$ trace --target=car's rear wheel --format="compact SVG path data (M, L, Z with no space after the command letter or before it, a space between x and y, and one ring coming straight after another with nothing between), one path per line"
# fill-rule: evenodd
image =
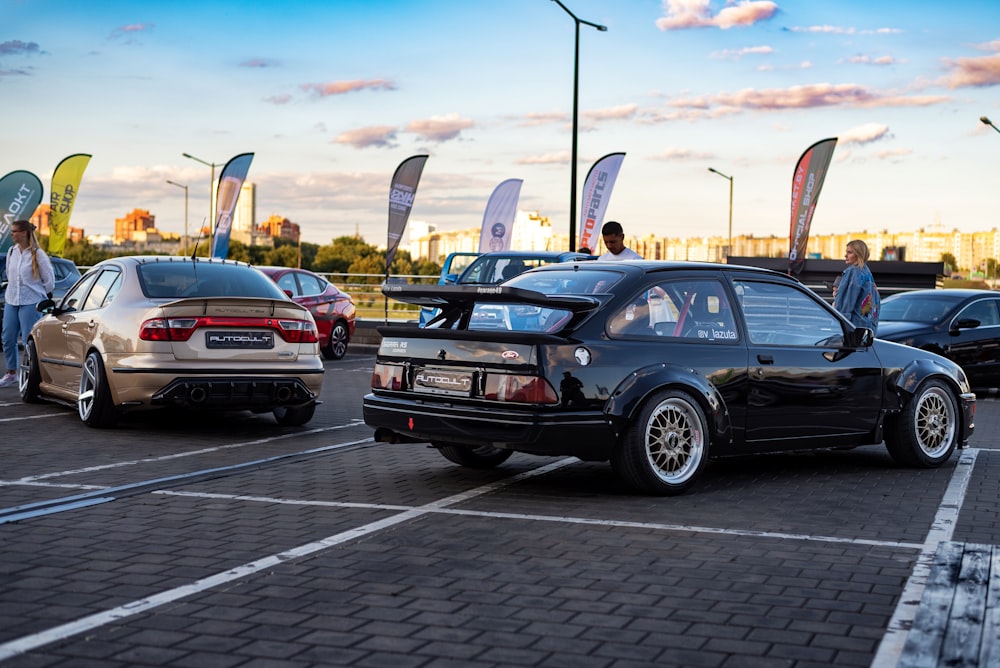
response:
M300 426L306 424L313 418L316 408L316 403L314 402L306 405L297 407L285 406L281 406L274 408L272 412L278 424L284 426Z
M118 420L118 412L113 404L102 361L99 355L95 352L90 352L87 357L82 368L77 402L79 416L86 425L97 428L113 427Z
M503 463L514 453L510 450L505 450L486 445L476 447L437 443L432 443L446 459L456 464L470 468L481 469L492 469Z
M612 454L612 468L627 484L641 492L662 495L678 494L691 485L707 461L709 447L706 418L699 404L687 393L676 390L662 390L651 397L643 406L635 421L629 426L622 441Z
M19 370L18 383L20 397L24 403L37 403L41 401L40 384L41 378L36 346L33 339L29 339L24 349L24 358Z
M346 353L349 341L349 329L347 323L341 320L335 322L332 328L329 340L321 349L324 358L332 360L338 360L343 358Z
M927 468L937 467L946 462L957 446L960 432L960 414L957 402L951 389L943 381L931 379L923 383L891 424L887 425L885 439L887 450L895 461L904 466Z

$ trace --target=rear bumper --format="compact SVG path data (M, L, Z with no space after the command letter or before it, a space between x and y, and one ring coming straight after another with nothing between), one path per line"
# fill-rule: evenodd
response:
M430 442L480 446L485 445L539 455L574 456L584 460L602 461L609 459L616 438L608 418L599 412L541 411L520 411L490 407L442 404L369 394L363 398L363 414L366 424L377 429L381 438L398 442Z
M297 378L235 377L224 378L189 377L176 379L151 395L150 403L155 406L180 406L188 408L220 408L247 409L283 406L300 406L316 400L318 395Z

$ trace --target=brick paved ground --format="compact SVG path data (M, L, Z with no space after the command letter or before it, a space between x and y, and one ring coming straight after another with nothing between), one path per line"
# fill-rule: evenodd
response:
M452 465L426 447L361 444L134 496L0 526L0 666L61 666L296 667L338 665L407 667L486 666L751 666L870 666L957 469L957 456L942 469L925 471L895 468L882 447L713 463L693 493L674 498L638 497L622 487L606 465L516 455L497 471L468 471ZM350 357L330 368L339 375L314 422L291 437L264 418L246 417L221 425L138 422L113 431L78 430L60 407L0 404L1 428L31 434L31 441L1 442L0 507L85 492L79 485L112 486L367 439L353 403L368 380L370 358ZM976 461L953 533L953 540L997 544L1000 402L986 399L979 406ZM31 484L9 484L42 472L50 475ZM542 464L552 470L530 478Z

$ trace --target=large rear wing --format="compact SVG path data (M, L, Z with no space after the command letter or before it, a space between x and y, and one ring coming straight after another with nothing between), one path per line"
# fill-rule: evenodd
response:
M574 313L579 313L594 310L600 306L601 302L597 297L578 295L550 295L526 289L492 285L416 285L387 283L382 285L383 294L393 299L406 303L436 308L469 308L476 303L488 302L495 304L525 304L547 308L568 310Z

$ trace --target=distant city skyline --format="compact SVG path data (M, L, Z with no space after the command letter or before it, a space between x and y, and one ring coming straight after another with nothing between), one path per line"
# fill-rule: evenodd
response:
M190 228L209 223L211 173L240 152L255 153L248 178L256 183L260 219L279 214L300 225L304 240L321 244L358 231L372 243L385 243L389 180L395 167L411 154L429 154L411 215L449 231L477 226L493 188L508 177L524 179L519 206L549 217L555 229L568 234L574 22L551 0L507 0L503 3L420 0L339 1L152 3L0 0L5 32L0 39L0 74L8 130L0 173L23 169L36 173L46 186L58 161L73 153L91 153L70 223L92 234L111 234L115 219L137 208L150 210L165 232L183 232L184 193L167 179L188 187ZM606 32L580 27L578 193L589 165L606 153L626 152L606 217L623 223L628 234L674 236L727 233L729 184L708 168L733 178L733 235L787 235L792 170L800 153L820 138L839 138L813 222L813 234L833 234L845 228L911 230L936 223L970 232L1000 226L1000 190L996 186L1000 136L979 117L1000 118L1000 2L971 0L959 6L913 1L677 0L608 3L597 0L564 0L577 17L608 27Z

